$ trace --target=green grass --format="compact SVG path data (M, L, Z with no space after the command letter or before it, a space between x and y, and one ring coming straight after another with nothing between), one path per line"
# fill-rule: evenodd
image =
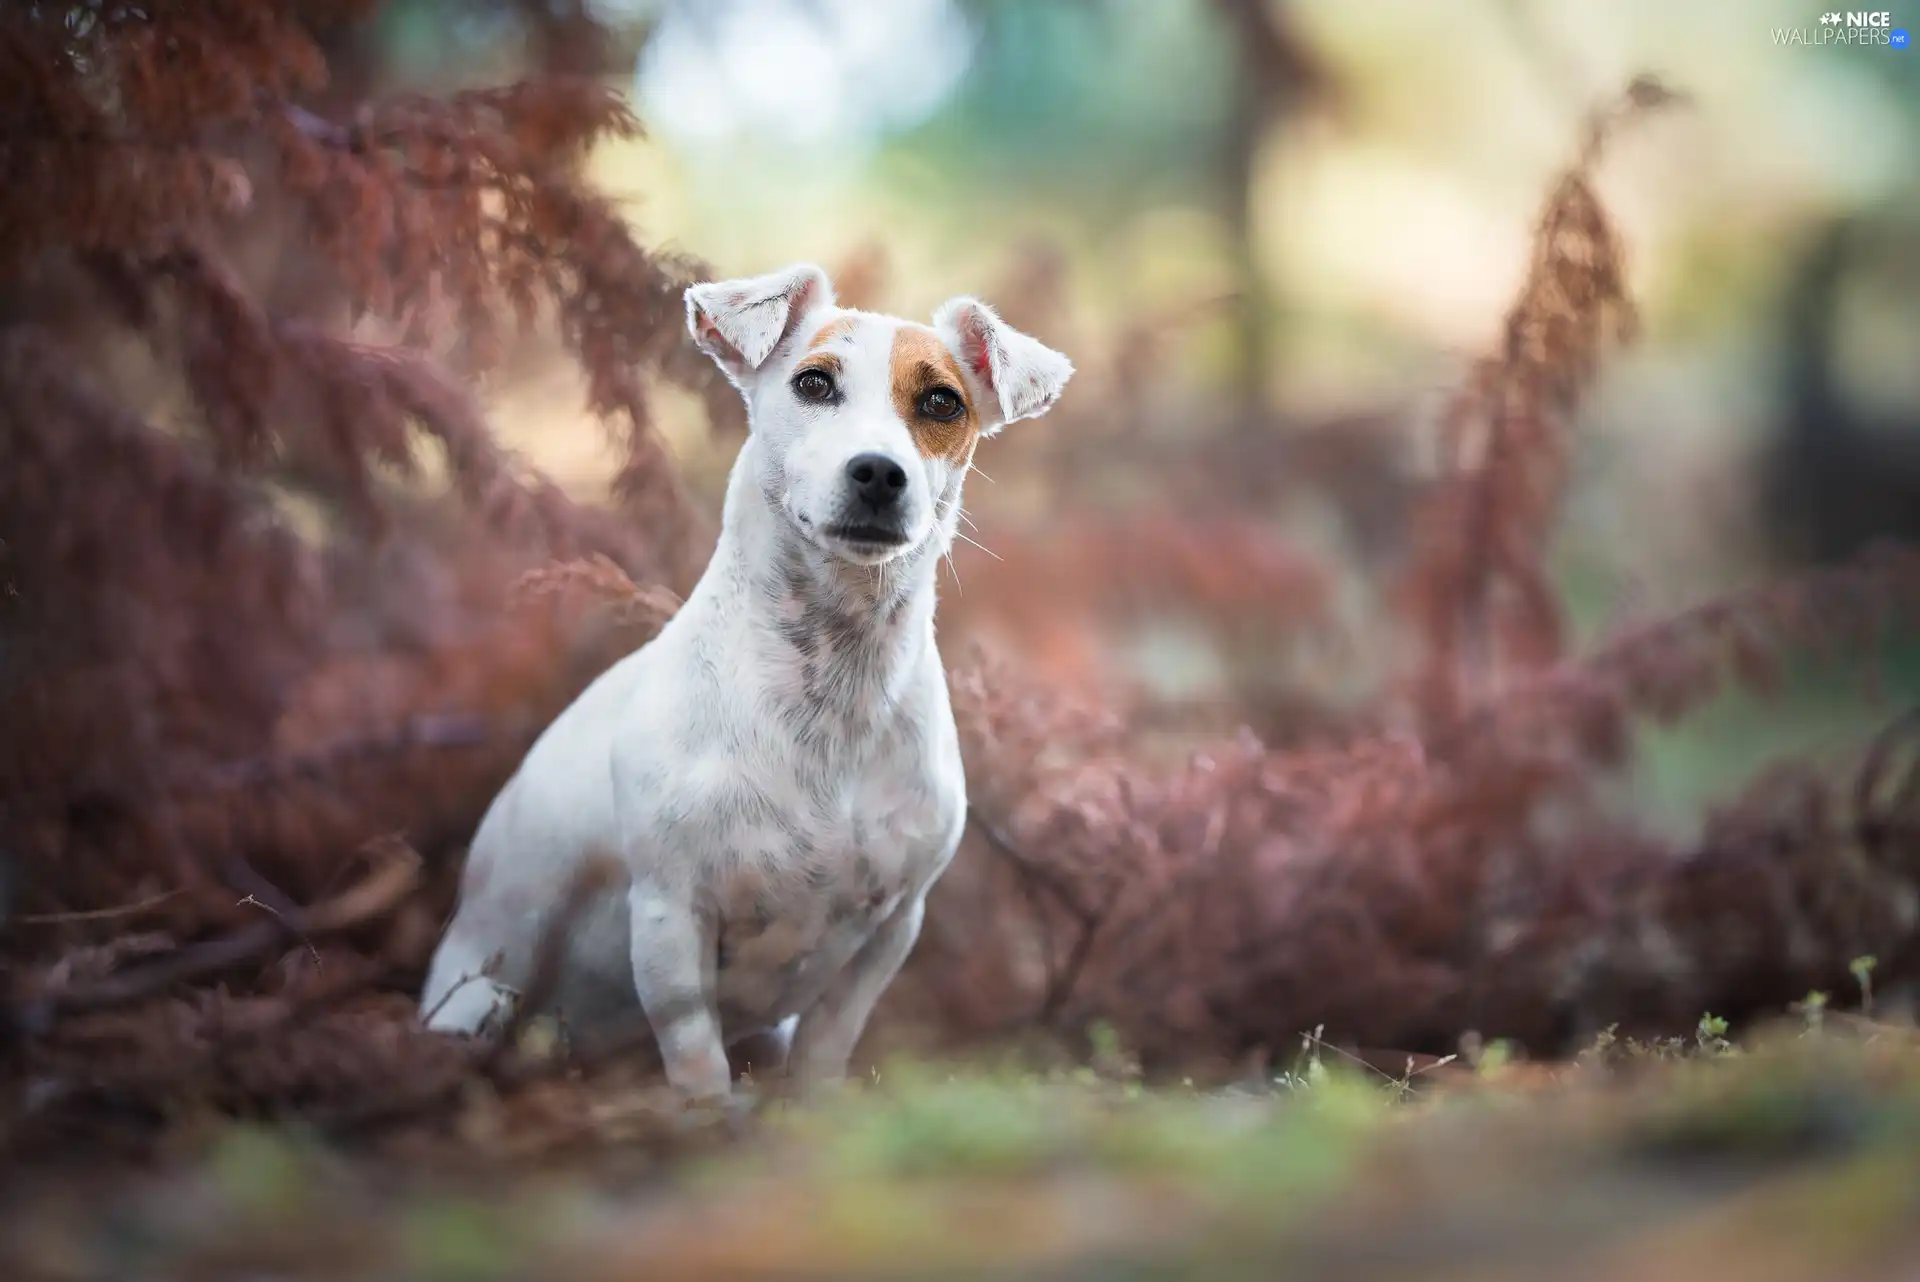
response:
M889 1064L873 1079L807 1105L770 1103L744 1137L714 1140L639 1187L611 1182L590 1153L569 1168L537 1175L509 1149L476 1148L456 1178L412 1170L397 1151L334 1151L294 1130L235 1126L182 1168L132 1177L111 1189L49 1186L0 1227L9 1276L183 1275L234 1268L284 1276L416 1279L647 1277L1275 1277L1298 1261L1298 1276L1544 1276L1554 1258L1634 1260L1611 1277L1685 1277L1704 1241L1729 1277L1765 1262L1769 1279L1847 1279L1873 1261L1920 1262L1920 1043L1909 1030L1842 1031L1817 1000L1796 1020L1737 1045L1710 1013L1691 1037L1643 1046L1608 1037L1546 1084L1496 1045L1435 1075L1397 1082L1310 1059L1302 1070L1226 1090L1143 1087L1111 1046L1100 1058L1108 1072ZM100 1232L104 1204L117 1231Z

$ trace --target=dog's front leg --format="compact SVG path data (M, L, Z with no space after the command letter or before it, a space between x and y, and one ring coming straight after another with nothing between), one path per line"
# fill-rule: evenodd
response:
M715 1005L716 936L712 919L678 897L642 883L630 891L631 936L630 955L637 995L658 1043L671 1086L694 1098L724 1097L730 1094L730 1070Z
M853 1051L877 1002L897 974L917 940L924 914L924 895L897 907L834 979L814 1006L802 1015L795 1034L788 1069L802 1093L820 1083L844 1078Z

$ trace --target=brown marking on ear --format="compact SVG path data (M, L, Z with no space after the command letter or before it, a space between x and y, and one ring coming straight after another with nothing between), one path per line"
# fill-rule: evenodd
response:
M890 355L890 383L894 407L908 427L921 454L928 458L944 458L957 462L965 460L979 432L979 420L971 402L960 366L945 342L932 329L904 325L896 331ZM937 386L954 391L963 406L960 416L944 422L921 414L918 405L924 395Z
M808 351L816 350L839 338L849 335L855 327L857 321L852 317L841 317L826 324L813 336L808 345Z

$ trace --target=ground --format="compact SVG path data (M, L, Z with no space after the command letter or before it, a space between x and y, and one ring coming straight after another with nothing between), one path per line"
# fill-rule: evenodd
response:
M1123 1069L1038 1073L1009 1066L900 1064L816 1104L768 1104L746 1121L680 1110L655 1087L554 1086L548 1099L472 1100L454 1129L344 1140L265 1123L180 1129L170 1156L111 1174L45 1168L12 1181L2 1229L7 1277L542 1279L962 1276L1090 1278L1620 1278L1873 1279L1920 1266L1920 1054L1912 1029L1812 1014L1734 1047L1709 1018L1692 1044L1601 1046L1574 1063L1506 1063L1500 1049L1391 1077L1310 1045L1286 1072L1221 1090L1139 1083Z

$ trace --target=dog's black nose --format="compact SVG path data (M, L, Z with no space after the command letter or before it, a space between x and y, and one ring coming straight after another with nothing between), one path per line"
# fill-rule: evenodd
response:
M871 511L880 512L896 506L905 492L908 480L905 470L886 455L878 453L865 453L852 458L847 465L846 474L856 495Z

